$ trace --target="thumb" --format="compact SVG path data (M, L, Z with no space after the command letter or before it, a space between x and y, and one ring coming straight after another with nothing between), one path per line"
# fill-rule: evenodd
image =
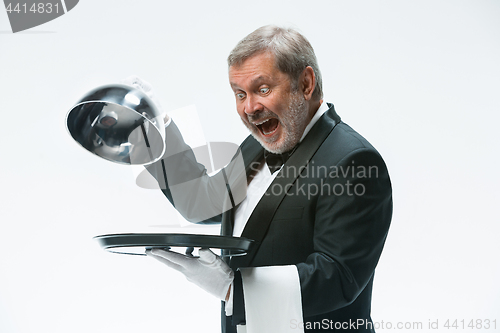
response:
M200 260L201 261L207 264L211 264L217 261L217 255L213 253L210 249L204 248L203 248L199 250L198 253Z

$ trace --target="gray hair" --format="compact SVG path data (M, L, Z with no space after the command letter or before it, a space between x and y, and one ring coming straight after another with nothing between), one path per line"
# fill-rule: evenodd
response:
M282 72L287 74L291 78L294 90L298 88L298 81L300 76L304 69L308 66L312 67L316 78L316 85L312 96L321 99L323 96L321 75L313 48L309 42L303 35L291 28L284 28L272 25L267 25L259 28L241 40L231 52L228 57L228 66L240 65L247 59L259 53L270 52L274 55L277 68Z

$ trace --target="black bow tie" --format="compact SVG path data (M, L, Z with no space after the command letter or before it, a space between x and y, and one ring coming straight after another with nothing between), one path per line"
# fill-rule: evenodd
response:
M271 173L272 174L277 171L281 169L282 165L283 166L293 153L295 151L296 147L293 148L293 149L287 152L281 154L277 154L269 152L270 151L265 150L264 155L265 161L268 166Z

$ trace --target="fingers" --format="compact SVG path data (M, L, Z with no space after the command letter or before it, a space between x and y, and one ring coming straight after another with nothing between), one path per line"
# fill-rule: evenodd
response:
M184 274L188 281L192 282L211 294L222 300L226 299L228 294L228 289L234 278L234 273L230 267L218 256L209 249L200 249L198 252L199 257L188 256L175 252L158 249L146 250L147 255L154 258L168 266L177 270Z
M171 251L167 251L160 249L152 249L151 252L152 255L160 257L173 263L181 266L185 267L190 264L190 263L193 258L176 252Z
M182 271L184 270L183 266L177 264L169 260L164 258L162 256L154 255L156 254L152 253L152 250L147 250L146 253L147 256L152 258L164 264L169 267L174 269L178 271Z
M209 249L200 249L198 252L199 257L188 256L174 251L167 251L160 249L154 249L156 248L146 251L147 255L155 258L168 266L179 270L192 271L198 269L199 265L215 268L219 267L226 271L226 264L215 254ZM229 270L232 270L228 267Z
M133 87L141 91L147 95L152 101L158 110L160 114L163 113L161 104L154 94L152 85L148 82L138 77L139 76L132 75L123 80L119 83ZM168 119L165 119L169 116L164 116L164 122L167 123Z
M141 90L146 93L150 92L152 90L152 86L148 82L143 80L137 76L133 75L132 75L121 81L121 83L127 85L135 87Z

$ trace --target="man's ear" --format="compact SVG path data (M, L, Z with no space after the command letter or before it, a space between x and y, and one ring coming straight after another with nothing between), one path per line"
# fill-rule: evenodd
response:
M314 71L311 66L307 66L302 73L300 79L300 86L301 90L304 95L305 100L311 100L316 84L316 80L315 76Z

